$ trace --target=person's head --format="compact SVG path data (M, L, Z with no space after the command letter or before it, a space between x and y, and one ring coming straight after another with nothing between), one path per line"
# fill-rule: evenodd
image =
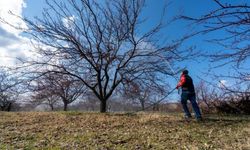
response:
M182 74L187 75L188 75L188 69L187 71L186 69L182 71Z

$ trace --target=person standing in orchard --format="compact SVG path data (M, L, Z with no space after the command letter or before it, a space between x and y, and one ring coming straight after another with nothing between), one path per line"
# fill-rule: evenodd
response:
M181 99L181 103L185 114L185 118L188 119L190 119L192 117L190 112L187 106L187 101L189 100L191 102L194 113L195 111L195 116L197 121L201 121L202 119L202 118L201 114L200 109L196 101L196 98L195 91L192 78L188 75L188 70L184 70L181 75L180 80L176 87L176 89L177 89L181 88L182 90Z

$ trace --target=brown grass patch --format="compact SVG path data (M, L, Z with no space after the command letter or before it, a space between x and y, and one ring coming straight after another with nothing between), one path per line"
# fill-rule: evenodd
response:
M10 113L0 112L0 149L87 149L165 149L240 149L250 149L250 118L247 116L243 117L235 116L207 116L203 122L197 122L194 120L186 123L180 115L172 114L148 113L109 113L105 114L93 113L71 112L26 112Z

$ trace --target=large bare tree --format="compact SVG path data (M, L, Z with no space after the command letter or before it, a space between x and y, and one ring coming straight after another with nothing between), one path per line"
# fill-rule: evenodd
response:
M163 78L170 74L169 64L175 61L179 61L183 59L182 55L186 55L187 51L178 49L182 41L171 41L171 43L166 42L164 34L161 31L165 24L161 21L147 31L141 30L145 22L141 15L145 6L144 0L107 0L103 1L85 0L67 0L65 1L52 0L47 1L48 9L44 9L42 17L33 19L23 18L29 28L26 30L27 36L31 38L37 51L37 55L38 59L24 61L24 66L32 68L28 72L41 76L51 72L55 73L68 75L79 80L91 91L96 95L100 101L100 112L106 112L106 107L107 101L121 83L128 79L133 80L141 78L143 82L148 80L147 75L153 73Z

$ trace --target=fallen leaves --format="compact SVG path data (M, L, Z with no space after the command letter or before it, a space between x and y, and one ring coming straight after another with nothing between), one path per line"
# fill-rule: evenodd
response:
M133 113L128 114L124 113L110 113L106 114L75 112L19 112L17 113L1 113L0 122L0 149L87 149L221 149L232 148L237 149L238 147L243 148L248 148L250 140L250 129L249 131L250 122L250 118L230 117L212 117L208 118L203 122L199 123L192 121L188 123L183 121L182 118L177 115L150 113L141 113L137 114Z

